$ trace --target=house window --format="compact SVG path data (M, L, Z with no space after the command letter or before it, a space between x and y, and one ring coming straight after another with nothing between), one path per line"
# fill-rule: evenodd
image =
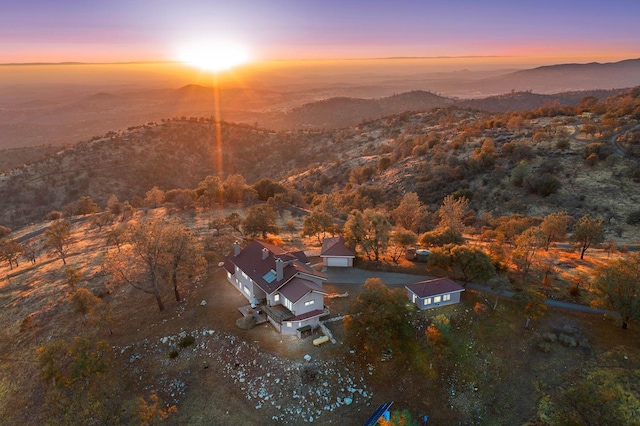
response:
M434 299L434 303L440 303L441 301L441 296L435 296Z
M274 300L275 302L279 302L280 300L280 296L279 294L275 294L274 296Z
M446 294L442 296L443 301L449 301L451 299L450 294Z
M292 328L292 323L290 322L285 323L288 325L286 326L290 328L291 326Z
M424 304L425 306L431 304L431 298L428 298L424 299Z
M246 286L244 286L244 291L247 295L251 295L250 289Z
M415 303L417 298L418 297L414 294L412 294L412 303Z
M316 302L313 300L309 300L311 301L307 301L303 304L306 306L309 306L314 304Z
M284 302L283 302L285 306L286 307L290 310L292 310L292 304L288 299L284 298Z

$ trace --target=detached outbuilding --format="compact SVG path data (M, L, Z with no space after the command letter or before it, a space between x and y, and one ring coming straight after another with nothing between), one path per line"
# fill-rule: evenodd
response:
M463 287L452 280L448 278L440 278L436 279L423 281L405 286L407 290L409 300L417 306L420 310L424 310L447 305L456 304L460 302L460 294L464 291Z
M320 256L323 260L323 265L329 267L353 267L353 263L356 255L352 250L347 247L343 237L339 236L339 237L324 238Z

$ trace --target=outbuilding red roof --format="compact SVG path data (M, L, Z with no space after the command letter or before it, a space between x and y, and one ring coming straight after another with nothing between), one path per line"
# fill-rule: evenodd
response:
M437 295L464 291L464 287L458 284L454 281L448 278L440 278L436 279L423 281L404 286L410 291L420 298L430 297Z
M355 258L355 254L353 251L346 247L344 238L340 236L338 237L330 237L324 239L320 256L322 257L327 256L347 257L351 257Z

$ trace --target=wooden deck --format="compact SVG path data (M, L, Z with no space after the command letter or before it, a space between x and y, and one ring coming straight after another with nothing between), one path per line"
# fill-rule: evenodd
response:
M256 321L256 325L262 324L267 322L267 318L265 312L259 307L255 308L255 309L250 306L252 305L247 305L239 308L238 309L242 315L246 317L249 316L253 316Z
M260 308L264 309L265 313L270 316L273 320L279 324L288 319L294 316L289 310L282 305L277 305L269 307L265 305L261 305Z

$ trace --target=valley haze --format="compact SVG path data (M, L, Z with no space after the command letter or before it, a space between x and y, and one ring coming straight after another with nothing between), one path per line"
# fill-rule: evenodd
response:
M546 95L578 91L620 89L640 84L640 60L632 59L609 63L557 64L529 67L531 59L515 57L463 57L459 58L398 58L310 61L278 61L254 63L214 75L176 62L93 64L71 63L49 64L0 64L0 149L72 144L97 135L152 121L181 116L213 116L213 85L219 90L221 118L226 121L246 123L274 129L297 128L312 129L342 127L403 110L424 110L469 99L477 99L516 92L529 92ZM351 110L349 119L336 123L307 118L325 107L316 103L336 98L348 103L359 99L375 100L413 91L429 92L448 99L433 103L398 105L392 110L376 107L367 111ZM311 111L300 116L302 106Z

